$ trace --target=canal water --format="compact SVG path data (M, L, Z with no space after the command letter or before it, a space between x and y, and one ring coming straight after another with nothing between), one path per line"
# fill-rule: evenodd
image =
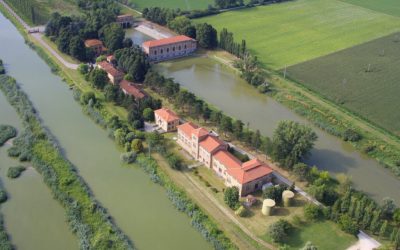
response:
M133 28L130 28L125 30L125 37L127 38L131 38L133 42L133 44L140 46L142 45L142 43L150 40L154 40L154 39L141 32L138 31Z
M231 116L242 120L245 124L249 123L251 128L260 130L263 134L271 137L280 120L292 120L311 125L319 137L311 156L307 161L308 164L315 165L334 174L343 173L351 177L356 188L364 191L379 201L386 197L392 197L400 206L400 181L387 170L382 167L374 160L354 150L350 145L312 125L303 118L279 103L256 90L239 77L233 70L218 62L209 58L201 57L193 57L162 63L156 65L157 70L168 77L172 77L184 87Z
M50 250L54 249L67 250L78 249L78 243L76 238L69 229L65 219L65 211L59 203L53 199L51 192L44 183L41 175L32 168L28 168L18 179L10 179L6 176L8 167L20 165L18 161L8 157L7 152L9 145L4 145L0 150L0 182L7 192L8 198L7 202L3 203L1 207L1 212L4 216L5 225L7 232L11 237L11 241L17 249L25 250ZM0 91L0 124L6 124L11 125L21 131L21 124L19 118L14 110L8 103L4 95Z
M30 97L44 123L59 141L67 157L77 168L80 174L88 184L95 196L109 212L117 224L139 249L149 249L153 250L162 249L211 249L211 247L195 229L191 227L189 218L176 210L168 199L163 188L151 182L149 177L140 169L125 168L121 165L119 157L120 153L107 136L107 132L99 127L81 112L81 108L73 99L72 94L65 83L58 77L52 74L48 66L25 44L23 39L16 29L10 22L0 15L0 56L7 64L9 74L17 79L23 89ZM66 216L59 215L63 220Z

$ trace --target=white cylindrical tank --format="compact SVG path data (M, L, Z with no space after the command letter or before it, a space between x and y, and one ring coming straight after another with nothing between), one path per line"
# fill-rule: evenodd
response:
M263 201L262 210L263 211L261 211L263 215L272 215L272 212L273 208L275 205L276 204L274 200L270 199L266 199Z
M294 196L294 193L293 192L289 190L285 190L282 194L282 198L284 206L286 207L290 207Z

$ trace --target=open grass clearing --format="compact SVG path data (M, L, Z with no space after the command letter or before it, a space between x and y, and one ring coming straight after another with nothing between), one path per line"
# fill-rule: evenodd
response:
M206 22L211 24L219 30L226 28L233 33L237 40L245 39L251 51L255 53L263 64L274 69L278 69L315 58L324 55L362 43L400 30L400 18L390 16L337 0L297 0L278 4L228 12L195 20L197 22Z
M397 96L400 91L400 84L397 83L400 76L400 33L396 33L379 39L322 57L296 65L288 68L288 75L308 88L320 94L326 98L342 106L393 133L400 137L400 113L398 112L400 105L400 98Z
M373 10L391 15L400 17L400 1L396 0L342 0L342 1L356 5Z
M140 11L147 7L161 7L175 9L179 8L183 10L193 10L197 9L200 10L207 9L209 5L214 5L214 0L161 0L163 1L157 0L127 0L134 8L140 10Z

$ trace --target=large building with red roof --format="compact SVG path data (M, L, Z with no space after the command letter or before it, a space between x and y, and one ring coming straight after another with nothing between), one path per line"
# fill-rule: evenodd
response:
M86 48L89 48L93 50L96 56L98 56L102 54L102 53L107 51L107 50L104 46L101 40L95 39L88 39L84 41L84 43Z
M98 63L97 62L97 67L106 71L108 77L111 83L117 85L115 84L119 84L122 80L124 76L124 73L116 69L112 64L105 61L103 61Z
M154 111L155 117L155 121L158 127L159 126L163 131L167 132L174 131L176 130L179 123L180 118L172 111L166 108L162 108Z
M182 35L156 40L145 41L142 45L143 49L148 56L150 61L157 62L182 57L189 55L194 52L197 48L197 41L189 37Z
M147 94L137 85L131 82L124 79L120 82L120 86L125 95L129 95L135 98L135 100L141 100L147 97Z
M214 170L224 181L227 186L234 186L238 187L240 195L244 196L257 190L261 189L263 185L271 181L273 170L264 163L257 159L253 159L243 163L228 151L228 145L217 137L217 136L191 122L187 122L177 127L178 135L177 143L184 149L195 159L201 162L209 168Z

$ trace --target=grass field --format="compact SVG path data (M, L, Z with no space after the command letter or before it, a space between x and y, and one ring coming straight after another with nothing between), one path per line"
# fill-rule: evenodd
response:
M391 15L400 17L400 1L398 0L342 0L342 1L356 5L373 10L385 13Z
M236 40L246 39L248 46L259 58L264 65L276 69L302 62L371 40L391 33L400 30L400 18L387 15L337 0L296 0L294 1L242 10L229 12L196 20L198 22L209 22L219 30L225 27L234 33Z
M129 0L129 2L133 5L135 9L141 10L146 7L161 7L170 8L174 9L179 8L183 10L207 9L208 5L212 5L214 4L214 0L160 0Z
M314 91L335 102L342 105L350 110L363 116L374 123L400 136L400 100L399 96L400 90L400 32L351 48L326 56L293 66L288 68L288 75Z

